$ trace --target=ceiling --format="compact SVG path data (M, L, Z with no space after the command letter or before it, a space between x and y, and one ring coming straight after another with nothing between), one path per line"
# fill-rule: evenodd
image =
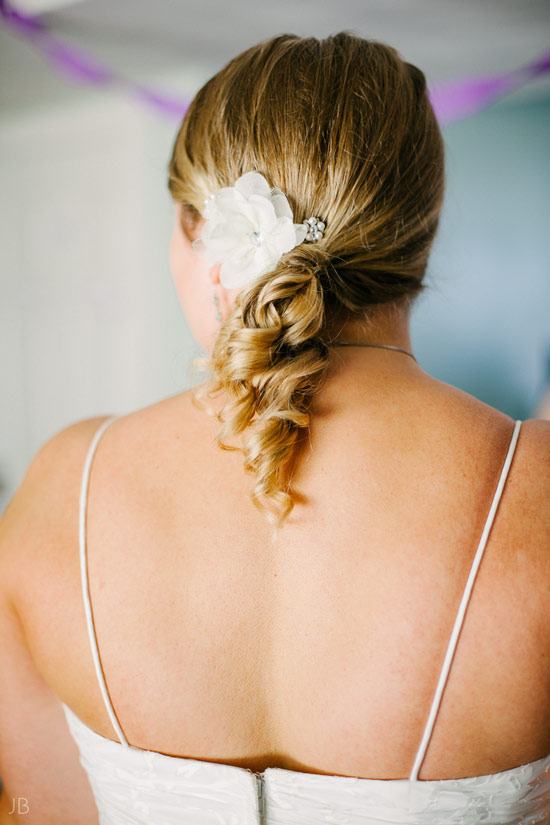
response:
M158 90L189 95L209 76L238 52L272 35L285 32L322 37L343 29L396 46L402 57L422 68L431 84L475 74L510 71L523 65L548 49L550 30L550 0L335 0L331 4L322 0L234 0L230 3L219 0L155 0L154 4L145 0L19 0L9 5L27 13L43 12L43 18L57 36L82 49L117 72L142 83L154 84ZM5 113L83 97L83 86L55 72L27 42L1 27L0 32L0 71L4 80L0 87L0 108ZM515 102L550 96L550 79L542 77L511 96Z

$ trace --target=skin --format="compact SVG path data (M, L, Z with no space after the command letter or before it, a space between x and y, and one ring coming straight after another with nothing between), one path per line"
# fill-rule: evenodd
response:
M429 375L409 356L379 348L335 348L330 377L315 400L309 437L304 441L293 484L301 497L275 545L270 542L271 528L247 498L252 485L239 452L221 451L214 443L219 424L192 405L189 391L119 418L103 435L94 460L89 493L87 535L91 598L103 669L117 715L129 742L137 747L262 771L269 766L314 773L385 779L408 778L418 748L451 629L512 434L512 418ZM0 771L5 785L0 801L0 823L18 821L8 814L16 796L31 801L23 823L57 823L59 810L71 810L71 822L98 822L92 795L62 712L61 699L99 735L116 740L96 679L82 604L77 538L79 484L88 446L103 417L78 422L55 435L38 452L0 522L0 632L4 647L0 681ZM544 757L550 752L550 637L547 616L550 575L550 423L533 419L523 422L514 458L478 576L420 780L455 778L498 772ZM212 293L217 292L223 317L230 311L236 294L221 287L218 267L209 268L190 245L202 226L183 228L177 206L169 257L177 293L197 341L208 351L217 331ZM340 340L379 342L412 350L406 312L387 312L371 324L348 324L339 330Z
M221 285L219 276L220 266L209 267L201 256L191 246L192 241L199 237L205 222L203 218L195 225L188 220L182 212L181 204L174 204L174 222L169 255L171 271L181 305L184 311L190 328L196 340L206 352L210 352L219 326L216 316L213 298L215 293L218 297L222 318L227 317L231 310L239 290L227 290Z

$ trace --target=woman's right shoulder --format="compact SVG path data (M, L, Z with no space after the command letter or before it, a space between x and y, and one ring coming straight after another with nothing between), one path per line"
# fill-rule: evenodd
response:
M550 582L550 421L538 418L521 419L520 430L499 507L496 527L503 538L507 535L509 547L521 544L540 572L546 571ZM449 441L454 443L458 455L467 447L468 462L479 460L480 471L486 473L484 468L493 466L495 483L504 464L517 419L454 386L432 379L429 385L429 406L433 411L427 426L433 426L439 437L447 436Z
M528 596L523 604L525 620L531 616L538 635L538 644L547 651L547 656L542 655L538 665L545 672L546 695L550 685L550 624L548 609L550 601L550 421L539 419L527 419L522 422L517 447L517 452L512 463L509 482L516 487L513 497L519 530L515 532L516 546L513 555L515 565L517 586Z
M529 609L540 618L542 631L546 638L550 650L550 623L548 619L548 604L550 600L550 422L542 419L527 419L522 421L518 440L503 495L501 520L504 534L508 530L512 538L508 545L508 552L517 574L518 585L523 582L523 591L531 594Z
M511 435L516 419L463 390L429 376L429 399L434 402L435 415L440 417L443 426L463 423L464 429L484 440L488 434L500 432L504 438ZM538 466L538 473L543 468L546 472L541 474L541 482L550 484L550 421L538 418L521 419L521 426L516 452L521 455L528 466Z
M521 426L521 432L524 443L524 447L532 456L532 460L540 465L541 461L546 467L546 478L550 484L550 421L537 418L523 420Z
M540 537L541 552L547 564L548 572L550 577L550 421L536 418L523 420L516 450L517 454L516 470L512 477L512 483L518 486L521 494L519 498L523 503L526 515Z
M550 552L550 421L534 418L522 420L519 436L510 473L511 484L520 488L524 495L519 498L523 499L533 519L541 519L543 524L546 528L547 548Z

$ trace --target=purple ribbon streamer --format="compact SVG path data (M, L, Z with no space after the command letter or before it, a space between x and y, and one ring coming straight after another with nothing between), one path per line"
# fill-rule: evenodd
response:
M182 118L190 104L179 99L173 99L164 94L127 79L90 57L82 50L66 43L55 37L39 17L26 15L16 10L5 0L0 0L0 17L9 28L30 42L52 65L69 78L81 83L93 85L122 84L147 105L172 118ZM550 73L550 50L525 66L505 73L467 78L446 83L436 86L429 91L430 99L440 125L444 126L479 112L495 101L526 84L536 77Z
M17 12L14 8L9 6L4 0L0 0L0 16L10 25L15 28L20 29L22 34L33 34L38 31L46 31L46 27L39 17L31 17Z
M129 88L133 94L158 111L173 118L182 118L190 103L177 99L172 99L165 95L135 82L128 80L87 55L83 50L72 46L54 36L40 18L20 13L4 0L0 0L0 17L9 28L27 40L56 68L69 79L91 85L103 85L119 83Z
M527 65L507 73L493 75L481 76L450 82L430 90L430 99L436 115L440 124L445 125L474 114L499 99L524 85L534 78L550 72L550 50Z

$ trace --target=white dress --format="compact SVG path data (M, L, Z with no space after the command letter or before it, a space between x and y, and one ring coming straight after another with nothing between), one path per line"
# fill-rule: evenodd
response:
M451 825L532 825L550 822L550 756L498 773L458 779L427 781L417 779L430 739L474 581L505 484L522 423L516 420L508 452L463 594L429 715L409 779L383 780L313 774L270 767L261 773L230 765L172 756L135 747L127 742L113 708L102 671L92 617L86 555L86 511L89 476L94 452L102 433L116 417L110 417L100 427L92 440L84 467L80 497L79 534L83 596L91 648L99 684L107 710L120 741L109 740L88 727L64 702L63 707L69 728L75 740L97 804L100 825Z

